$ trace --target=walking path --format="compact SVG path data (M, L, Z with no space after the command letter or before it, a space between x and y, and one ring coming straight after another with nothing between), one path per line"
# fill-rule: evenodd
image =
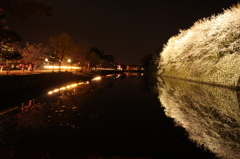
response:
M35 74L47 72L52 72L52 70L34 70L34 73L32 73L28 70L25 70L23 74L22 71L23 70L10 70L10 73L9 71L8 75L20 75ZM2 70L4 71L0 71L0 76L3 75L7 75L7 72L6 70Z

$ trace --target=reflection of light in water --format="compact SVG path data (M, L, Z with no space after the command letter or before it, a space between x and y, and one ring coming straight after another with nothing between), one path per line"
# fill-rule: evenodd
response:
M122 76L121 75L121 74L117 74L116 79Z
M71 88L71 86L66 86L66 88Z
M14 107L11 108L7 109L6 109L0 112L0 115L4 115L6 113L10 112L19 108L18 106Z
M138 73L130 72L124 72L124 74L128 77L137 77L145 75L142 73L140 73L136 72Z
M78 85L87 84L89 84L89 81L84 81L86 82L82 82L78 83Z
M85 81L85 82L74 83L74 84L69 85L59 88L52 90L54 91L49 91L48 93L49 95L55 93L55 92L59 92L60 90L64 90L68 89L73 88L79 85L89 84L89 81Z
M94 78L93 77L92 81L96 81L101 80L101 77L99 76Z
M60 89L57 89L53 90L53 92L58 92L59 90Z
M164 82L159 79L159 98L162 104L165 109L165 114L169 117L173 118L176 124L183 127L188 133L189 137L192 141L196 142L198 146L203 146L214 153L219 157L224 158L231 158L235 159L240 158L240 151L239 153L240 145L240 116L239 103L236 91L225 88L202 84L189 82L187 83L183 81L169 78L164 78Z
M71 87L74 87L78 85L79 84L72 84Z
M65 90L66 88L67 87L64 87L60 88L60 90Z

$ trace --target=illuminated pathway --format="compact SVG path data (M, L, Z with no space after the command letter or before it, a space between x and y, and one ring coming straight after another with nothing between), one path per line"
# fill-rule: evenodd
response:
M30 71L29 70L25 70L23 74L22 71L23 70L12 70L7 74L12 75L20 75L24 74L22 75L30 74L34 74L34 73L30 73ZM52 72L52 70L37 70L33 71L35 72L35 74L48 72ZM5 75L8 73L4 70L2 71L0 71L0 75ZM59 72L57 71L59 70L55 71L55 72Z

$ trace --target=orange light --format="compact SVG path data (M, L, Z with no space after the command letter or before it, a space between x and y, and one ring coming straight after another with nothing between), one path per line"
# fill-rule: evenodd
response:
M51 66L44 66L45 69L60 69L58 68L63 69L81 69L81 67L73 66L59 66L61 67L57 66L53 66L49 65Z
M86 82L74 83L70 85L64 86L60 88L57 88L53 90L48 92L49 95L60 91L63 90L63 91L67 89L69 89L75 87L79 85L85 84L89 84L89 81L84 81Z
M100 80L101 80L101 77L99 76L97 77L96 77L92 79L93 81Z
M53 92L54 91L50 91L49 93L48 91L48 94L52 94Z

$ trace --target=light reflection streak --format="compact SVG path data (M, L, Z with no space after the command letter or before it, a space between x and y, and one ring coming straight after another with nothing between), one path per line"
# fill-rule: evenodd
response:
M83 82L75 83L70 85L64 86L60 88L54 89L53 91L49 91L48 93L49 95L55 93L55 92L59 92L60 90L64 90L72 88L78 86L78 85L89 84L89 81L85 81ZM100 76L98 76L94 78L93 77L92 81L98 81L102 79L102 77ZM113 76L111 75L105 75L108 76ZM118 75L117 78L121 76L119 75Z
M101 80L101 77L99 76L96 77L91 80L93 81L97 81Z
M54 89L53 92L58 92L60 90L58 89Z
M65 90L66 88L67 87L64 87L60 88L60 90Z
M89 84L89 81L84 81L86 82L81 82L72 84L70 85L64 86L60 88L53 89L53 90L48 92L49 95L55 93L55 92L59 92L60 90L64 90L76 87L79 85L82 85L87 84L85 85Z

